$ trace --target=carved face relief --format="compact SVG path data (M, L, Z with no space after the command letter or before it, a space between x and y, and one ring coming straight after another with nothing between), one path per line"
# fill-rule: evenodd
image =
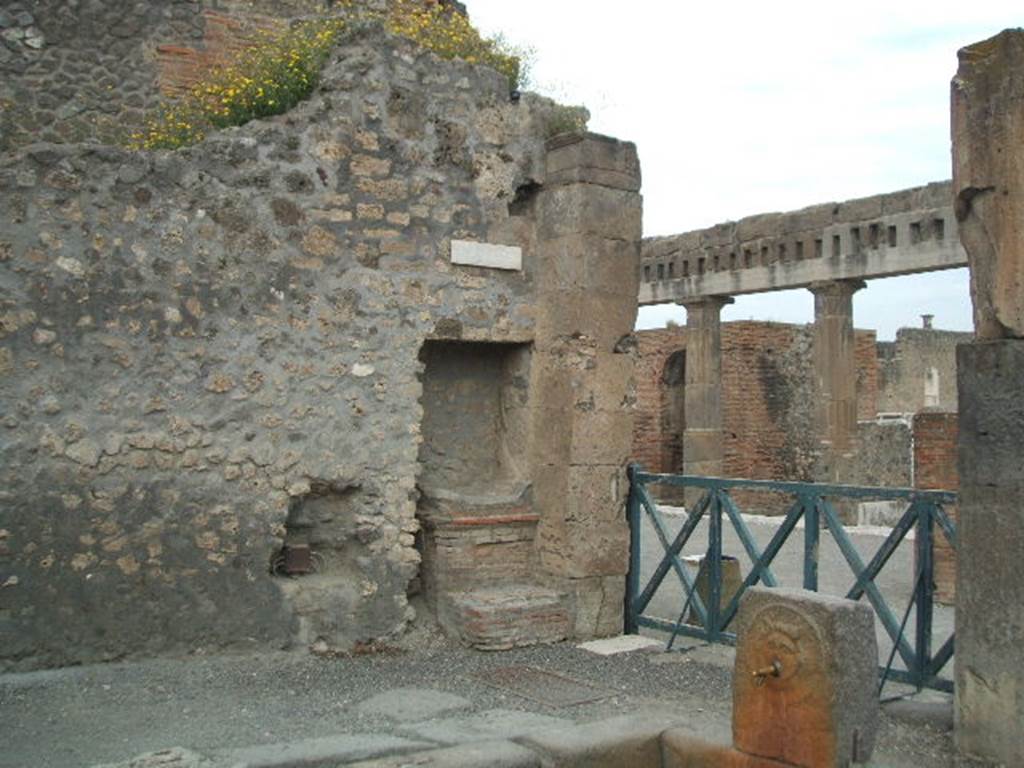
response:
M787 606L767 606L757 613L751 623L752 645L751 652L747 657L751 663L750 676L754 679L754 672L772 669L773 673L763 674L764 681L760 687L769 683L776 689L789 689L794 697L801 697L825 682L821 654L822 639L819 627L806 615ZM793 704L803 698L790 698Z
M788 604L770 603L761 608L748 619L738 647L734 675L734 703L733 726L735 746L745 752L803 765L827 764L819 761L834 750L835 736L831 728L832 718L829 704L833 697L834 681L829 678L823 629L812 616Z

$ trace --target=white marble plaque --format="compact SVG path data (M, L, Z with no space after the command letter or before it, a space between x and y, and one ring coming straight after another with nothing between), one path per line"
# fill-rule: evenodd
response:
M522 249L518 247L459 240L451 240L451 264L462 265L518 271L522 269Z

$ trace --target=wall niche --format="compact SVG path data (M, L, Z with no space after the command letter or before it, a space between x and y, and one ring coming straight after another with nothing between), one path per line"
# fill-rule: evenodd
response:
M450 341L426 341L421 351L423 394L422 442L419 451L421 492L429 496L434 491L480 496L503 496L521 491L526 482L530 345Z

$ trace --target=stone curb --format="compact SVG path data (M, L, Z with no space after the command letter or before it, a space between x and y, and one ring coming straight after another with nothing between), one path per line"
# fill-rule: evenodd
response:
M365 742L358 745L346 742L345 737L334 737L277 745L278 755L256 747L225 753L212 761L188 750L177 748L143 755L123 763L102 765L93 768L648 768L704 768L721 765L723 760L737 767L766 768L783 765L774 761L743 756L731 749L731 745L707 739L677 719L666 716L633 714L561 729L541 730L509 740L489 740L410 752L424 744L412 742L390 746ZM374 752L392 754L365 759ZM306 746L315 742L317 749L307 750Z
M642 766L660 766L662 762L661 734L667 730L686 727L678 719L666 716L637 715L622 716L562 729L545 729L514 738L509 741L481 742L348 764L352 768L552 768L638 768ZM291 764L272 768L292 768Z
M143 755L122 763L98 766L94 768L547 768L635 768L662 765L662 734L669 729L688 730L678 719L657 715L632 714L571 727L542 729L508 740L486 740L452 746L428 748L426 743L393 738L391 745L368 734L331 737L226 751L210 758L179 748Z

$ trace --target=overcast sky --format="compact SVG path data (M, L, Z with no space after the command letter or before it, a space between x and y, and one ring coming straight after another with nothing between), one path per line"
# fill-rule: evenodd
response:
M590 130L636 142L642 163L645 235L674 234L746 216L892 191L950 177L949 82L956 70L956 49L1009 27L1024 25L1024 4L1019 0L934 1L906 0L838 2L715 2L571 0L465 0L472 19L480 28L534 48L533 89L568 103L582 103L591 110ZM966 269L871 282L855 296L855 325L879 330L879 338L892 338L898 326L920 326L919 314L935 314L937 328L972 330ZM796 322L813 321L813 303L808 290L739 297L723 314L723 319L768 319ZM642 308L638 327L661 327L667 318L684 320L682 307Z

